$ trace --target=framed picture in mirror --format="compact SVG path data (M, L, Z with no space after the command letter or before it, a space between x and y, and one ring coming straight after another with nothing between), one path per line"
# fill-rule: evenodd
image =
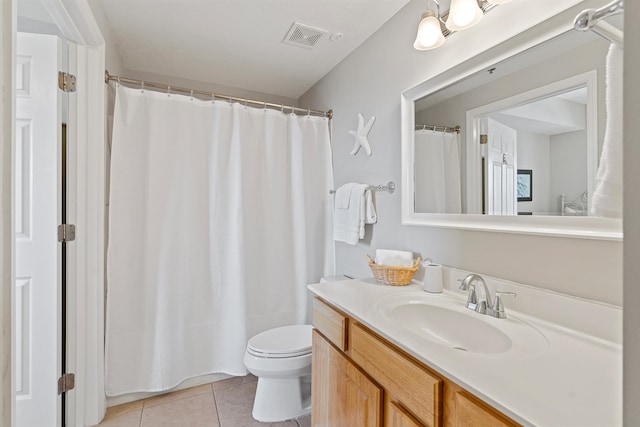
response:
M533 182L531 169L517 169L517 201L520 202L528 201L532 201L532 182Z

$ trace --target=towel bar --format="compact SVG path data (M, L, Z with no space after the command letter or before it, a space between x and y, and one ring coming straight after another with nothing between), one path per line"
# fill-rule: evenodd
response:
M390 181L385 185L368 185L368 189L372 191L386 191L390 193L391 194L393 194L395 190L395 183L391 181ZM336 190L329 190L329 194L335 194Z

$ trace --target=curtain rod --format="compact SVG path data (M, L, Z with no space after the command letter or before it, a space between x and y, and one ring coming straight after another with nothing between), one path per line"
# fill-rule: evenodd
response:
M624 0L615 0L610 3L598 9L587 9L577 15L574 21L574 28L578 31L591 31L597 34L607 40L618 45L619 47L623 47L624 41L623 32L619 29L608 23L603 20L611 16L624 12Z
M143 88L146 86L165 90L169 92L179 92L192 95L196 94L209 96L208 97L224 99L230 102L235 102L245 104L253 104L265 107L269 107L279 109L284 112L284 110L289 110L293 113L298 112L325 117L331 120L333 116L333 110L323 111L290 106L282 104L276 104L267 102L235 97L226 95L192 89L185 88L158 83L110 75L105 69L105 84L113 81L141 86Z
M429 130L450 133L457 133L459 134L461 130L461 126L453 126L455 127L448 126L426 125L420 124L416 124L415 126L415 130Z

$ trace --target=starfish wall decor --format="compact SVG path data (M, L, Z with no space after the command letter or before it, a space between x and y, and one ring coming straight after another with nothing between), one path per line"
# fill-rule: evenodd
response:
M371 156L372 153L368 139L368 134L372 127L375 120L375 116L372 116L369 120L365 126L364 122L364 118L362 114L358 113L358 126L357 130L349 131L349 134L353 135L355 139L355 143L353 149L350 154L354 155L360 150L361 146L367 154L367 155Z

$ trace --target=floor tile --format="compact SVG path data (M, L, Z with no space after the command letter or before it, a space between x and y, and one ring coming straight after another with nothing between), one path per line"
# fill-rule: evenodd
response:
M106 417L99 427L162 427L167 426L198 427L310 427L311 423L309 416L277 423L261 423L254 420L251 414L258 379L252 375L242 377L236 377L206 385L200 386L114 407L108 409Z
M171 426L180 427L220 427L212 394L201 394L196 396L172 401L144 408L142 414L142 420L141 427L167 427Z
M254 424L250 424L251 426L270 427L298 427L298 425L295 420L286 420L288 421L273 423L261 423L254 421Z
M306 415L308 416L301 417L296 419L297 423L298 423L299 427L311 427L311 415Z
M174 401L189 398L200 395L207 394L212 394L211 384L205 384L203 385L194 387L148 398L144 400L144 407L145 409L149 407Z
M220 422L221 426L238 427L250 426L255 425L255 420L253 420L251 413L253 405L253 399L258 382L253 381L242 384L232 385L230 383L225 385L214 387L214 394Z
M295 420L288 420L283 422L269 423L261 423L253 419L252 414L253 404L257 383L246 377L238 377L245 380L236 379L237 384L227 383L221 387L214 384L214 393L221 427L299 427ZM231 381L231 379L224 381Z
M234 377L227 379L223 380L212 383L213 388L214 392L217 391L222 390L241 385L249 383L253 383L257 382L258 378L251 374L247 374L249 375L243 376Z
M141 421L142 409L138 409L124 413L113 415L107 418L98 425L101 427L139 427Z
M143 407L143 401L139 400L141 401L136 401L115 406L108 408L106 413L105 420L114 418L126 413L134 411L141 411Z

